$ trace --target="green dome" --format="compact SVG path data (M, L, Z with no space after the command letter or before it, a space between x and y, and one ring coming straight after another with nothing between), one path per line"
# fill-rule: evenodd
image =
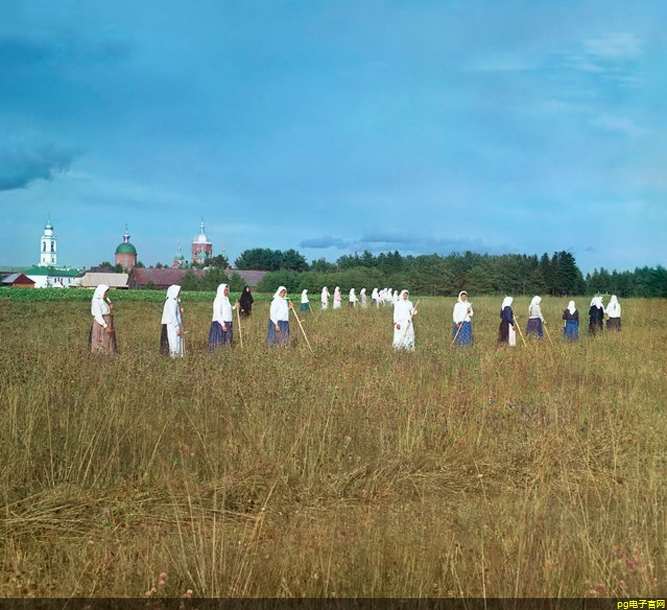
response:
M136 255L137 253L136 249L131 243L127 242L123 242L118 246L116 250L116 254L132 254Z
M184 256L181 251L178 251L174 258L176 260L184 260Z

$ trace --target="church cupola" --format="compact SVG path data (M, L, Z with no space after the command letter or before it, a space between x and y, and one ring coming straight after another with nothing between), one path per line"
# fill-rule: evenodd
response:
M130 270L137 264L137 252L135 247L130 242L130 236L127 225L123 237L123 242L116 247L115 256L115 264L119 264L126 270Z
M39 266L46 267L51 267L55 266L57 261L56 248L56 239L49 215L45 228L43 236L41 237L40 246L40 259Z

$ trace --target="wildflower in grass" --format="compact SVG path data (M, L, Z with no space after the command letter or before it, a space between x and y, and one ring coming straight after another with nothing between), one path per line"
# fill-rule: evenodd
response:
M89 539L87 542L87 545L90 546L94 545L94 541L93 539Z

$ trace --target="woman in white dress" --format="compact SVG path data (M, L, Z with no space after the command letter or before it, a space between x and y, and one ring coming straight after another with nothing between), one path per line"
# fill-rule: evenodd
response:
M357 297L355 293L355 289L351 288L349 293L349 297L348 306L351 308L356 308L357 303L358 301Z
M340 289L337 285L334 290L333 303L333 309L340 309L341 307L341 294Z
M181 288L179 285L173 285L168 288L161 321L162 325L162 331L160 348L162 353L168 354L173 358L184 356L184 348L181 309L179 303L179 296Z
M324 310L328 309L329 298L330 294L327 286L324 286L321 293L321 309Z
M412 302L408 299L409 293L406 289L400 293L398 301L394 305L393 319L394 325L394 334L392 347L396 350L400 350L404 349L414 351L415 347L414 343L415 341L414 329L412 319L417 313L417 307L413 307Z
M516 341L515 320L511 306L513 301L513 297L505 297L502 304L500 315L501 321L499 329L498 344L508 343L511 346L516 346Z

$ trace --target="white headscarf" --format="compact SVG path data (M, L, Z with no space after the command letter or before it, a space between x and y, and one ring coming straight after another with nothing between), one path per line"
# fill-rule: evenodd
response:
M591 307L595 306L596 307L602 309L604 309L602 298L601 296L594 296L590 304Z
M178 300L179 294L181 290L181 286L179 285L171 285L167 290L166 300L167 299L169 299Z
M360 296L365 296L366 294L366 289L364 288L363 287L360 293Z
M542 300L540 296L534 296L533 299L532 299L529 307L532 307L539 304L541 301Z
M224 293L225 288L228 288L228 285L223 283L218 286L213 306L213 316L212 321L216 321L223 325L227 322L232 322L233 317L231 304L228 297Z
M273 297L273 299L281 299L286 300L286 295L285 297L281 296L281 294L280 293L284 291L287 292L287 290L285 286L279 286L276 292Z
M101 284L96 287L91 303L91 315L96 316L108 315L111 311L108 301L104 297L105 293L109 290L109 285Z
M349 300L350 302L354 302L357 300L354 288L351 288L349 294Z
M340 289L337 285L335 288L334 295L334 299L335 301L339 301L341 300L341 296Z
M303 289L305 290L302 290L301 299L301 303L309 303L309 300L307 294L308 290L307 289Z
M616 295L612 295L609 303L606 309L606 313L612 318L620 318L621 314L621 307L619 303Z
M576 310L575 306L575 302L572 300L570 300L568 305L568 309L572 315L573 314L574 314Z
M513 297L506 296L503 301L501 308L501 310L504 310L505 307L509 306L511 307L513 301Z
M321 293L321 301L324 302L328 302L329 294L329 292L327 286L324 286Z

